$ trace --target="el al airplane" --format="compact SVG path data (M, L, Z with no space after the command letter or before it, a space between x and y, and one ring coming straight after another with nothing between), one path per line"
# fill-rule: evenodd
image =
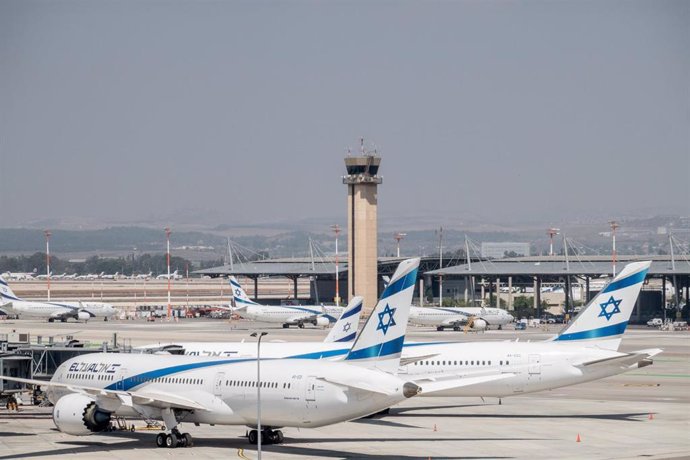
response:
M489 396L502 397L551 389L582 383L615 375L652 364L652 358L663 350L657 349L641 350L629 353L618 352L619 346L651 262L630 263L556 336L545 341L535 342L504 341L500 342L458 342L404 343L400 373L426 389L422 396ZM287 343L267 343L262 345L262 355L270 358L315 359L339 360L348 353L348 349L336 343L302 342L293 344ZM233 351L247 356L252 353L251 347L240 344L204 344L203 350L207 353ZM458 378L465 384L447 388L442 392L437 392L428 387L429 380ZM193 354L199 351L194 344L179 343L178 346Z
M137 350L148 353L166 352L172 354L181 354L193 356L214 357L255 358L257 349L254 342L240 342L217 343L207 342L194 342L172 343L153 345L137 346ZM343 344L354 342L359 324L362 309L363 297L355 296L350 301L340 317L322 343L335 345L334 349L346 349ZM309 342L263 342L261 347L281 347L287 354L299 355L305 348L309 349L314 348L315 343ZM338 355L339 359L344 355Z
M328 307L328 312L324 306L275 306L261 305L251 300L235 277L231 275L230 282L236 307L232 311L243 318L257 321L273 323L281 323L285 329L292 325L296 325L301 328L306 324L312 324L315 326L326 326L332 322L336 321L334 314L340 315L344 309L341 307Z
M498 308L470 307L457 308L457 307L448 308L444 307L412 307L410 315L410 323L423 326L435 326L439 332L447 328L452 328L456 331L461 330L463 326L468 326L474 330L484 330L491 326L497 326L499 330L505 325L514 321L514 317L505 310Z
M178 270L176 270L168 276L167 272L166 274L160 274L155 278L158 280L168 280L166 279L174 280L178 280L183 278L183 276L178 274Z
M164 421L167 432L158 434L155 441L159 447L191 446L191 436L178 430L180 422L226 425L246 425L250 427L249 442L257 441L257 391L261 392L261 436L269 442L283 442L281 427L318 427L354 419L380 411L420 393L421 387L397 375L418 267L419 258L401 263L396 273L399 279L388 287L342 362L305 359L277 360L268 359L261 362L261 381L257 379L257 361L253 359L201 359L187 356L101 353L90 354L71 359L59 366L50 382L10 377L2 379L46 387L49 400L54 404L53 419L58 430L73 435L87 435L107 429L113 416L136 416ZM430 388L443 388L455 382L429 382Z
M16 296L12 290L2 277L0 277L0 308L7 312L15 313L21 316L32 317L47 318L49 322L53 322L57 320L64 322L70 318L87 321L92 318L97 317L101 317L106 320L115 314L116 310L112 305L101 302L41 302L24 300Z

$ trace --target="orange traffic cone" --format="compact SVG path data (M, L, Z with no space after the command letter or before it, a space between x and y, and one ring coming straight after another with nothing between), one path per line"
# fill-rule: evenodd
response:
M581 438L579 432L577 435L576 442L579 442L577 443L581 442Z
M648 420L654 420L654 416L653 413L650 412L649 415Z

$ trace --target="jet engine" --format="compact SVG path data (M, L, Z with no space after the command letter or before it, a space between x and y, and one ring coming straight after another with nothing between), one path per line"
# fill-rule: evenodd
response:
M79 311L77 315L77 318L80 320L84 320L84 321L88 320L92 318L92 315L85 311Z
M330 324L330 322L327 317L317 317L314 323L315 326L326 327Z
M475 318L471 320L470 325L471 329L474 330L479 330L481 331L486 329L487 328L487 324L485 320L477 318Z
M94 433L103 431L110 427L111 413L103 410L97 406L96 401L85 395L73 393L60 398L55 405L53 412L53 419L56 426L60 431L68 434L80 436L89 435Z

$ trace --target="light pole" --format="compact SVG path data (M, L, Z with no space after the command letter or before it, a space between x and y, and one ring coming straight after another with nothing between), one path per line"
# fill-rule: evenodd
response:
M613 273L613 277L617 276L616 275L616 261L617 257L616 250L616 230L621 226L615 220L609 222L612 232L612 257Z
M166 227L165 229L167 245L167 253L166 257L167 261L167 317L169 321L171 318L171 289L170 258L170 237L171 231L169 227Z
M261 391L260 368L260 346L262 337L268 334L267 332L254 332L250 335L253 337L258 337L257 348L257 451L258 459L261 460L261 440L262 436L261 429Z
M52 234L50 230L45 230L44 232L46 239L46 263L47 285L47 300L50 301L51 299L51 277L50 262L50 258L49 241Z
M335 234L335 301L337 306L339 306L340 299L339 292L339 255L338 248L339 234L342 230L338 224L335 224L331 226Z
M400 258L400 241L408 234L399 232L394 235L394 239L396 240L397 248L397 257Z

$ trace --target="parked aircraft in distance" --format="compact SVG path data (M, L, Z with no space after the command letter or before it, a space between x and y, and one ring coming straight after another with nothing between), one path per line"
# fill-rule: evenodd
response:
M133 279L144 280L150 280L153 274L154 273L150 272L147 274L139 274L132 277Z
M456 331L462 330L466 326L473 330L484 330L491 326L496 326L499 330L505 325L514 321L514 317L505 310L497 308L481 307L412 307L410 315L410 320L412 324L424 326L435 326L440 332L446 328L452 328Z
M165 273L163 274L159 274L155 279L162 280L160 279L165 280L169 279L174 280L178 280L183 278L183 276L178 274L178 270L176 270L168 276L169 275Z
M359 324L363 301L363 297L355 296L350 301L340 317L323 342L263 342L261 347L280 347L285 352L296 355L305 350L310 350L324 344L332 344L335 350L341 349L346 350L344 344L354 341ZM256 354L256 345L251 342L182 342L178 343L152 344L136 348L146 352L167 352L171 354L181 354L206 357L219 357L254 358ZM343 355L337 354L337 358L341 359Z
M2 274L2 276L5 280L17 281L24 280L30 280L34 279L34 277L35 273L25 272L24 273L18 272L6 272Z
M57 320L64 322L71 318L86 321L95 317L102 317L105 321L116 313L115 308L111 305L106 303L89 301L85 302L56 302L52 301L48 302L44 302L24 300L16 296L5 280L0 276L0 308L6 312L16 313L20 316L45 318L50 322Z
M250 299L235 277L231 275L230 283L233 294L235 305L233 312L243 318L258 321L273 323L281 323L285 329L294 324L302 329L305 324L312 324L315 326L326 326L332 322L336 322L335 312L339 317L344 309L343 307L329 306L327 312L324 306L276 306L262 305L255 302Z
M167 432L156 435L157 446L179 447L192 445L191 436L178 430L180 422L250 426L249 443L257 443L257 391L261 391L261 437L269 442L283 442L281 427L319 427L362 417L382 410L420 393L423 389L397 374L419 262L413 259L401 263L390 286L386 289L342 363L304 359L261 361L261 382L257 378L257 363L255 359L202 359L186 356L102 353L84 355L67 361L58 368L50 382L9 377L3 379L37 385L47 389L48 398L54 404L53 419L58 430L73 435L87 435L108 429L112 416L138 416L147 419L163 419ZM442 388L456 382L432 382L430 388Z

